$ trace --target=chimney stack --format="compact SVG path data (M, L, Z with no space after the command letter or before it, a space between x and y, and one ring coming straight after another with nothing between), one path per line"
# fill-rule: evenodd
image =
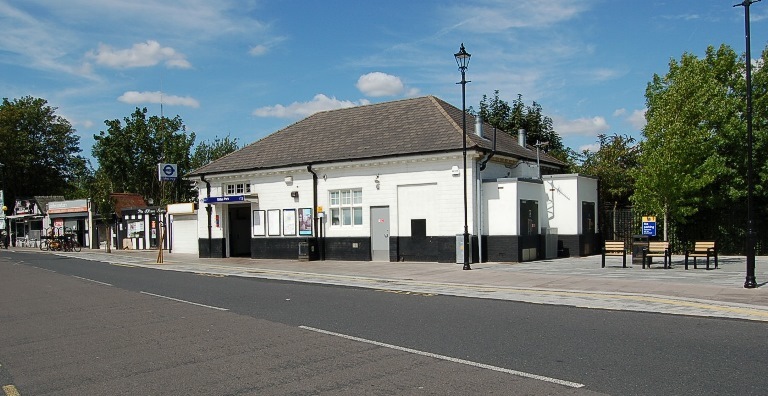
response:
M483 137L483 122L482 118L479 114L475 116L475 134L480 137Z
M522 128L518 130L518 144L525 148L526 146L526 133L525 129Z

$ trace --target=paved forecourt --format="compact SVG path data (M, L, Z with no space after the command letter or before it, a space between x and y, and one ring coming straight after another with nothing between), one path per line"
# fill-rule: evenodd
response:
M768 271L768 256L757 257L758 289L743 289L746 264L743 257L720 257L718 270L684 269L682 256L674 256L672 269L664 269L658 263L648 270L628 262L628 268L621 268L621 257L606 258L606 268L601 268L601 256L577 257L521 263L474 263L471 271L463 271L461 265L450 263L318 261L303 262L296 260L268 260L244 258L202 259L190 254L164 253L164 263L156 263L157 251L104 251L84 249L81 253L55 253L62 255L115 264L228 276L238 276L358 287L404 293L421 293L495 299L602 309L652 312L681 315L731 318L768 322L768 288L763 278ZM19 251L34 251L20 247Z

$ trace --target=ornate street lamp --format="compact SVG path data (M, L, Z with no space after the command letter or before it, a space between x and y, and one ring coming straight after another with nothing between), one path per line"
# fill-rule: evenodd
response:
M750 17L749 8L751 4L761 1L762 0L745 0L741 3L735 4L734 7L743 6L745 10L746 63L746 109L748 148L747 177L747 218L746 241L746 279L744 285L745 288L757 288L755 272L755 234L753 220L754 217L752 199L754 187L753 186L753 148L752 115L751 56L750 45Z
M467 208L468 204L467 193L467 142L466 119L466 82L465 75L471 56L465 49L463 42L458 53L454 54L459 69L461 73L461 81L456 84L461 84L462 88L462 117L463 139L463 198L464 220L463 247L463 270L471 270L469 259L469 243L468 220L468 212Z

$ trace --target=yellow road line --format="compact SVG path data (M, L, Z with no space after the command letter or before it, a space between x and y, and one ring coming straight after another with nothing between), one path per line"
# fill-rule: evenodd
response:
M20 394L14 385L6 385L2 387L2 388L6 396L20 396Z
M764 317L768 317L768 310L745 307L739 307L717 304L716 302L710 303L703 303L678 299L638 295L632 295L608 293L595 293L575 291L558 291L550 290L490 288L483 286L480 291L490 292L502 290L509 290L525 294L556 295L561 296L590 297L602 299L612 299L647 302L702 309L717 311L754 315Z
M134 268L137 266L133 265L120 263L110 263L111 265L118 266Z
M331 280L346 279L354 279L358 281L371 284L390 283L396 287L408 288L405 286L440 287L474 290L487 293L500 292L509 292L532 295L544 295L570 297L579 297L594 298L604 300L620 300L662 304L670 306L693 308L719 312L754 316L768 319L768 309L734 306L726 304L720 304L716 301L706 302L689 301L694 298L670 298L642 295L623 294L614 292L598 293L581 291L548 290L527 288L505 287L492 287L481 285L466 285L405 280L369 278L345 275L309 273L297 273L301 275L308 276L317 279L327 279ZM296 274L296 272L265 269L252 269L245 272L278 275L287 275ZM382 291L398 289L385 289L375 288Z
M221 274L208 273L200 272L195 272L196 275L212 277L222 278L226 276L227 275Z

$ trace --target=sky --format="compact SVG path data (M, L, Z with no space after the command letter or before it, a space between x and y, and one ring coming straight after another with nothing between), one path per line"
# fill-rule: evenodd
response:
M472 56L466 74L466 106L478 108L483 95L492 96L497 89L501 98L511 103L520 94L526 104L539 103L566 146L578 151L597 148L597 135L628 135L640 140L645 122L645 89L654 74L665 75L671 59L679 59L686 52L702 57L708 46L730 45L739 54L746 52L744 8L732 6L741 0L392 0L385 1L333 0L128 0L0 0L0 97L12 99L27 96L43 98L73 125L81 140L82 154L90 159L94 135L106 130L105 121L128 117L137 108L147 108L150 115L179 116L198 142L231 136L241 145L255 141L319 111L433 95L461 109L461 76L454 58L462 42ZM752 57L756 58L766 46L768 34L768 1L750 5Z

